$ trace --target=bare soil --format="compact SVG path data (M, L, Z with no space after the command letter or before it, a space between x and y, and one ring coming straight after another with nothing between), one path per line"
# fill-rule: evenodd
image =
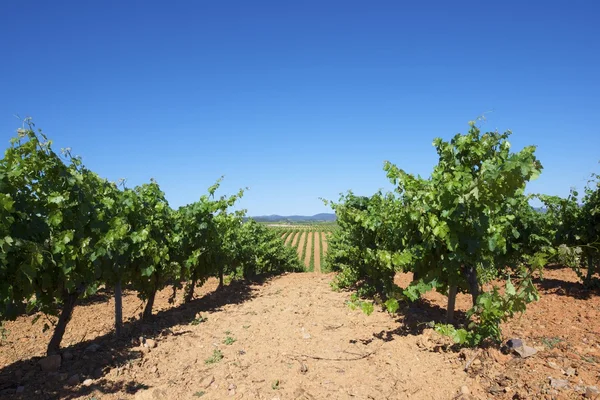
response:
M291 242L291 246L294 247L296 247L298 243L299 239L301 235L301 232L299 231L294 233L293 238Z
M311 251L313 250L312 243L312 237L314 234L314 232L308 232L307 234L306 245L304 263L305 267L309 268L311 256Z
M101 293L77 308L63 341L62 364L57 372L42 372L38 364L50 337L50 332L42 333L43 318L32 326L33 314L6 324L9 334L0 347L0 398L13 399L227 399L487 399L558 399L583 398L582 388L598 384L600 377L600 296L583 289L572 271L558 268L546 270L545 279L537 282L542 298L529 306L527 313L503 325L505 339L517 337L538 349L538 354L526 359L503 354L496 348L457 351L428 327L426 322L443 318L446 298L436 293L429 293L424 300L404 307L401 314L394 316L379 310L368 316L345 305L350 293L331 291L332 274L290 274L255 282L233 282L222 290L216 292L217 282L212 279L196 292L197 298L188 304L169 304L170 289L157 295L154 320L144 323L138 320L142 302L130 291L124 295L124 317L131 317L120 340L111 334L114 303L109 293ZM555 389L550 386L549 377L566 380L566 388ZM468 309L469 297L460 295L457 304L460 311ZM156 347L140 347L139 336L155 340ZM398 275L398 282L405 283L411 277ZM458 396L462 386L471 394Z
M319 232L314 233L315 237L314 242L315 242L314 255L314 272L317 273L321 273L321 255L320 250L321 240L321 236Z
M302 232L296 245L296 249L299 259L302 259L303 244L305 240L306 232Z

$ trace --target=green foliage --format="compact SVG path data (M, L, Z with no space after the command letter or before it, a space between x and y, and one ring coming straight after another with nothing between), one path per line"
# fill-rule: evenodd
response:
M230 336L228 336L224 339L223 343L226 345L231 345L236 342L236 339Z
M212 354L211 357L210 357L205 360L205 364L214 364L220 362L224 357L220 349L214 349Z
M387 176L396 187L395 193L377 193L370 197L355 196L351 191L342 197L338 203L330 203L336 214L339 228L330 239L325 263L338 273L333 287L356 290L360 298L371 297L382 300L386 308L398 309L391 300L415 300L433 288L447 294L453 288L473 294L474 306L469 314L470 324L463 330L451 331L449 327L440 326L439 330L451 334L462 343L478 343L484 338L500 338L499 322L523 310L526 303L534 299L529 278L521 279L522 288L514 293L509 279L504 296L496 290L481 294L482 284L512 274L530 275L535 268L531 263L546 259L552 255L551 246L543 231L536 228L539 217L529 204L529 198L524 194L526 183L538 176L542 168L534 153L535 149L532 145L517 152L510 152L509 133L483 132L472 122L468 134L458 134L449 141L433 140L439 159L429 178L412 175L388 162L384 166ZM393 281L396 272L412 272L414 277L408 287L400 290Z
M578 200L579 193L573 188L567 198L562 198L555 196L539 196L546 209L541 219L546 233L552 244L553 248L557 248L557 256L559 260L573 268L587 288L600 287L600 175L593 174L586 188L580 204Z
M491 291L483 293L477 298L477 303L467 312L467 317L470 321L466 327L458 328L448 324L436 324L435 328L437 332L451 337L458 345L475 346L486 340L497 342L501 341L500 323L506 321L517 313L525 313L527 303L538 300L539 296L537 290L532 281L530 273L525 267L522 271L523 275L519 280L519 284L516 288L509 277L506 281L503 295L495 285Z
M64 316L57 325L52 342L57 348L77 298L93 294L100 285L112 286L118 283L135 289L140 297L148 301L143 316L150 317L155 293L170 283L179 288L181 280L189 282L188 290L212 276L223 277L224 273L251 275L302 269L295 252L285 246L277 233L252 221L244 222L244 211L229 212L243 193L243 189L233 196L214 198L220 180L199 200L176 211L171 208L159 186L155 181L132 188L121 187L102 178L85 168L80 159L72 156L68 148L60 155L54 152L51 142L40 132L35 132L33 122L26 120L25 128L19 130L0 162L0 320L13 319L24 312L40 311L56 315L60 311Z

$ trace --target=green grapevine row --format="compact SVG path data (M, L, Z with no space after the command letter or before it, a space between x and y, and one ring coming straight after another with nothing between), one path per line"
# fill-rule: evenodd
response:
M543 242L538 240L529 199L524 193L527 182L537 177L543 168L534 155L535 149L532 145L516 153L510 152L509 133L482 132L471 122L469 133L456 135L449 143L437 138L434 143L439 159L429 178L412 175L390 163L384 163L387 176L396 187L393 193L377 193L370 197L356 196L350 192L337 203L330 203L336 212L339 228L330 238L326 261L329 267L340 272L335 280L338 287L356 289L360 297L376 297L391 311L398 310L398 301L412 301L434 288L448 296L447 323L453 323L456 292L471 293L474 307L467 313L470 320L463 326L439 324L437 330L451 336L459 343L476 344L485 339L500 340L500 323L518 312L524 311L527 303L536 299L538 295L531 278L532 273L543 265L551 254ZM413 272L413 281L408 287L400 288L393 282L396 272ZM502 277L506 280L503 294L496 288L487 292L482 291L483 284Z
M132 188L121 187L100 177L85 167L79 158L72 156L68 150L59 155L52 148L52 143L41 132L36 132L30 120L25 128L19 130L0 162L0 304L0 320L13 319L24 312L38 311L60 316L47 350L49 354L57 353L68 322L79 299L94 293L100 286L115 287L116 305L116 331L120 329L120 291L122 286L132 287L146 303L143 318L150 318L156 292L168 285L181 286L181 282L187 282L185 300L189 301L193 294L193 288L212 276L219 277L222 285L224 274L238 272L246 278L258 273L303 269L293 251L286 247L277 233L251 220L244 223L244 213L228 211L244 193L214 198L219 181L198 202L173 210L155 181Z

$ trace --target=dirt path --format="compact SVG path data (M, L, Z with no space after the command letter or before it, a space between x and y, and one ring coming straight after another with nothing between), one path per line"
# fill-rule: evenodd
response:
M299 237L299 241L298 239L296 250L299 258L302 259L302 256L303 244L305 240L305 238L306 232L303 231Z
M296 247L296 245L300 236L300 232L298 231L293 233L292 238L290 244L291 242L291 247Z
M312 243L312 238L314 234L314 232L308 232L307 235L306 245L305 254L305 258L304 263L307 268L310 266L311 252L313 250Z
M315 241L314 258L314 272L317 273L321 273L321 259L320 254L321 236L319 232L314 233L315 237Z
M202 314L207 321L197 325L177 326L172 329L173 335L158 338L156 348L144 354L128 366L112 369L104 378L104 387L127 382L136 382L144 387L134 395L123 393L103 393L98 389L78 398L93 396L104 399L151 399L155 398L192 399L201 395L203 399L423 399L451 399L463 384L475 385L459 365L448 364L448 354L423 351L417 345L418 337L397 333L401 325L386 313L376 312L369 317L357 310L352 312L344 303L349 294L333 292L329 285L330 275L290 274L251 288L251 300L238 304L229 304ZM217 351L224 357L215 363L206 363Z

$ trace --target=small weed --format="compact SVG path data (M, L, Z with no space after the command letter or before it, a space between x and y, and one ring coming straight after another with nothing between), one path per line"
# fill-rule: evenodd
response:
M213 352L212 356L205 360L205 364L213 364L218 362L222 360L223 359L223 355L221 351L219 349L215 349Z
M231 333L232 332L228 330L224 332L226 335L230 335Z
M374 310L374 306L372 302L367 302L360 300L359 296L355 293L353 295L352 293L350 300L346 301L346 305L352 310L361 309L363 313L367 315L371 315L372 314Z
M228 336L224 339L223 343L226 345L231 345L236 342L236 339L230 336Z
M280 387L280 382L281 381L277 380L272 383L272 389L274 390L278 390Z
M205 393L205 391L198 391L194 393L193 396L198 397L200 397L204 395Z
M586 362L594 364L596 364L600 361L599 360L597 357L591 356L586 356L580 355L581 359Z
M197 325L199 324L207 321L207 318L200 315L198 317L191 321L191 325Z
M553 349L559 343L563 341L562 339L557 337L551 338L545 338L545 337L541 339L541 342L550 349Z

